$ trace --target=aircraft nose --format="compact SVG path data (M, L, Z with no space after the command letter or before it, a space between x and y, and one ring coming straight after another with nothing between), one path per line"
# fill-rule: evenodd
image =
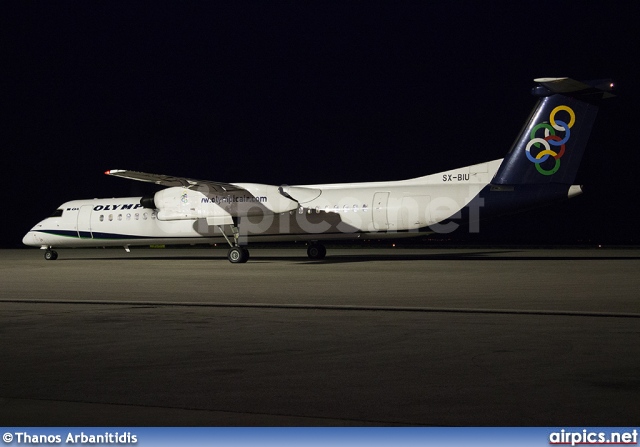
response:
M29 231L23 238L22 241L24 245L31 246L40 245L37 242L35 233L33 231Z

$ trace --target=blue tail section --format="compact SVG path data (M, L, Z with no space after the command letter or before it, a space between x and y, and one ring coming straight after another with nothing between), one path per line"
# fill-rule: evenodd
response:
M530 117L508 153L491 183L495 185L539 185L552 183L570 185L574 182L597 113L600 100L613 95L609 93L613 86L610 80L580 82L565 78L543 78L535 80L540 84L533 89L533 94L540 98Z
M470 223L476 222L481 218L488 218L536 208L565 200L581 193L582 187L573 184L598 110L598 105L602 99L613 96L610 92L613 86L610 80L580 82L565 78L546 78L534 80L540 84L532 90L540 99L492 180L469 204L463 211L462 218ZM473 209L480 209L479 215L474 216L469 212Z

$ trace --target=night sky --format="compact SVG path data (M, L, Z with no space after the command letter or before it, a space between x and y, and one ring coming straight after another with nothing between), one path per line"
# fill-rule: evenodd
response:
M22 235L63 202L74 199L137 195L154 190L153 186L103 175L106 169L128 169L229 182L254 182L278 185L405 179L504 157L536 101L530 92L535 77L567 76L578 79L614 78L618 96L605 104L598 115L577 182L586 185L585 194L564 204L481 225L481 235L453 234L454 243L534 243L637 244L639 143L638 134L640 11L639 2L343 1L239 1L219 2L11 1L0 4L0 48L2 56L2 164L4 217L1 247L21 246Z

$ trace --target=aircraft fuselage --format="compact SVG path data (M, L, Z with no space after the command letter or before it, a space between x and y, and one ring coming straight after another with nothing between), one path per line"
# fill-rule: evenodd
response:
M186 203L190 209L196 208L202 217L163 219L157 209L145 208L141 203L141 197L77 200L64 203L58 209L55 215L40 222L29 231L22 241L27 245L44 247L121 246L159 244L207 244L224 242L223 230L227 236L231 235L232 215L241 215L241 236L251 241L301 241L367 237L386 238L410 237L434 231L427 228L457 215L491 180L502 160L489 162L404 181L345 184L315 185L284 187L284 191L315 191L293 208L279 213L270 212L266 205L271 200L278 200L282 197L248 196L244 193L200 196L199 203Z

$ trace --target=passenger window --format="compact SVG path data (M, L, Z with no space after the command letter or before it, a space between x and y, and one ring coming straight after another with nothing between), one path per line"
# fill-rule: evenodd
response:
M145 211L145 213L143 213L143 220L147 220L148 219L148 215Z
M367 204L363 204L362 209L363 212L367 212L368 210L368 208Z
M338 213L339 211L339 207L340 206L336 205L334 207L334 212Z
M358 210L358 205L354 204L353 207L353 212L357 212Z
M100 215L99 217L99 221L102 222L104 221L104 215Z
M121 221L122 219L122 214L119 214L118 217L118 221Z
M343 213L344 211L345 213L349 211L349 207L348 205L344 205L343 209Z
M320 213L320 209L319 206L316 206L315 209L316 214Z
M113 221L113 214L110 214L109 217L109 221Z
M139 213L135 213L135 220L139 220Z

